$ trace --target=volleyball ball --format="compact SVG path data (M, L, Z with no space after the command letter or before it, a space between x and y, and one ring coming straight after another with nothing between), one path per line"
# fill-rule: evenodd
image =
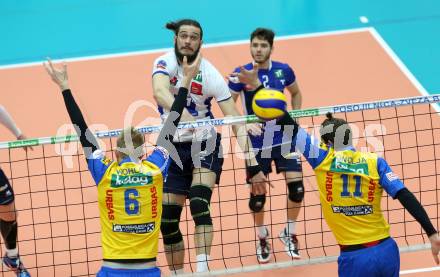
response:
M285 94L279 91L265 88L258 91L255 95L252 102L252 108L256 116L265 121L274 120L272 119L277 119L283 116L287 108L287 100Z

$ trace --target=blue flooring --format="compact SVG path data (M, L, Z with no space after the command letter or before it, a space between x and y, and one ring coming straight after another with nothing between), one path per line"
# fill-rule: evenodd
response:
M205 32L204 42L209 43L248 39L249 34L255 27L262 26L274 29L278 35L290 35L364 27L374 27L408 67L427 90L431 92L440 92L440 52L437 47L440 43L440 0L402 0L398 1L368 0L232 0L217 1L197 0L189 1L105 0L31 0L25 1L4 0L0 2L0 65L23 63L43 60L47 56L54 58L65 58L117 53L172 47L172 33L164 28L166 21L187 17L200 20ZM367 25L359 22L359 16L367 16L370 21Z

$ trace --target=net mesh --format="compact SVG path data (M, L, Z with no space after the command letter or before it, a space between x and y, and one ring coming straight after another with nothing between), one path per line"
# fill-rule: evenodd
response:
M15 196L15 204L19 214L19 253L33 276L94 276L101 265L100 228L97 203L97 191L93 179L88 171L84 157L77 142L34 146L34 151L26 152L19 148L0 149L0 164L13 185ZM421 104L339 113L334 116L345 118L354 128L354 144L357 149L379 152L424 206L435 227L439 228L440 165L440 113L429 104ZM223 270L256 265L256 236L254 222L248 207L249 189L245 184L244 160L229 125L217 126L221 134L225 160L220 185L214 189L211 204L211 211L214 227L214 238L211 254L210 270ZM312 169L303 161L303 170L306 193L296 225L302 259L310 259L338 255L339 249L335 240L322 216L316 182ZM287 189L283 175L272 173L269 178L274 187L269 189L269 195L265 207L265 221L269 230L273 257L271 262L282 262L290 260L277 236L286 224ZM383 194L382 206L385 217L391 226L391 233L401 247L418 245L426 242L426 237L419 225L403 208L400 203ZM194 227L189 207L183 209L180 226L186 246L185 272L195 271ZM321 115L301 117L300 122L311 133L325 118ZM116 138L101 139L106 148L108 156L114 158L112 151L116 146ZM161 242L158 263L163 271L168 272ZM4 276L11 276L4 267L0 274ZM155 141L153 135L146 141Z

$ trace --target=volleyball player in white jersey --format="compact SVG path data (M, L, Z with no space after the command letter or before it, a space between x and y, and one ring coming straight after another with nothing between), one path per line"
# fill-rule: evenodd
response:
M6 267L15 272L17 276L24 277L28 277L30 275L19 258L17 246L17 220L16 222L17 214L14 202L14 193L9 181L1 168L0 169L0 228L1 234L4 240L6 250L3 259L3 263ZM0 123L9 129L15 136L19 140L23 140L27 138L16 125L14 121L4 107L0 105Z
M175 273L183 273L184 251L184 243L179 227L181 211L186 199L189 198L191 212L195 225L195 241L197 260L197 272L203 272L208 270L208 263L213 236L213 228L210 213L210 201L214 185L219 182L223 161L220 143L220 136L213 127L191 130L181 130L174 140L174 151L169 150L172 160L164 187L162 220L161 229L164 240L165 250L170 270ZM155 60L153 70L153 93L162 117L166 117L176 94L182 77L181 63L185 55L189 63L193 62L199 52L202 42L203 32L200 25L196 20L184 19L176 22L167 23L166 28L174 31L174 50L161 56ZM211 100L215 100L225 116L236 116L240 115L236 108L225 80L213 65L203 58L201 62L199 74L192 80L187 101L187 106L183 113L181 122L213 118L211 111ZM251 167L251 177L256 183L266 182L266 178L254 157L247 156L247 162ZM233 130L242 149L247 153L250 143L245 129L233 125Z

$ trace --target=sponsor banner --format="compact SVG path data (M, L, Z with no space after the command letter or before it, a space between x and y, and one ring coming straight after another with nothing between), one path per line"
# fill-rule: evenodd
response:
M35 146L40 144L39 141L39 139L29 139L31 140L26 140L14 141L8 142L8 148L15 148L31 146Z
M418 97L414 98L404 99L389 100L377 102L369 103L364 103L345 105L336 106L331 108L332 113L345 112L351 112L364 110L375 109L404 106L407 105L424 104L428 104L435 103L440 101L440 96L434 95L435 96Z
M69 136L57 137L52 137L51 140L51 144L61 143L65 142L69 142L78 140L78 137L75 135L67 135Z
M368 205L348 206L334 206L332 205L333 214L334 213L338 213L343 214L346 216L355 216L372 214L373 212L373 207L372 205Z
M134 224L113 224L113 232L122 233L144 234L153 232L155 229L155 222L148 222L150 223Z
M298 110L290 111L289 114L293 117L303 117L316 116L320 114L320 110L318 109L307 109L303 110Z

